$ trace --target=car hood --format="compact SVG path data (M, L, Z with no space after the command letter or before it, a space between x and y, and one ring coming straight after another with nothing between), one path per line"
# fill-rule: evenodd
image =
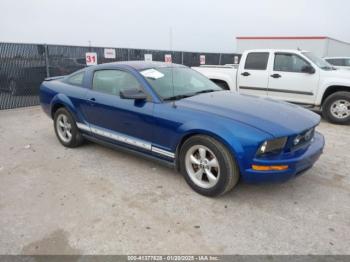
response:
M320 116L299 106L266 98L262 98L253 96L235 94L229 91L221 91L217 92L202 94L183 99L176 102L176 106L189 108L193 110L197 110L237 121L256 128L268 133L273 136L277 137L286 136L302 132L317 125L320 121Z
M350 80L350 70L343 68L339 69L330 71L324 71L328 77L344 78L348 80Z

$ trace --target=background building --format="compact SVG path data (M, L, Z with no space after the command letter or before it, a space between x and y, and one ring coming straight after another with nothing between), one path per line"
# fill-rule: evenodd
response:
M241 53L246 50L251 49L268 48L291 49L295 49L299 48L305 50L311 51L317 55L321 57L330 56L350 56L350 43L345 42L328 37L324 36L310 36L306 37L237 37L237 52Z

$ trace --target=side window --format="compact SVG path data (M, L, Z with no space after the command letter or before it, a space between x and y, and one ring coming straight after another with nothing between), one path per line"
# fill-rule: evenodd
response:
M306 61L298 56L294 54L280 54L276 53L275 55L274 66L274 71L293 72L299 72L299 73L303 72L303 68L306 66L310 66L310 64Z
M269 56L269 53L259 53L255 52L257 53L249 53L247 56L245 63L245 69L250 70L266 70Z
M344 60L342 59L326 59L326 61L333 65L338 66L344 66Z
M71 76L67 79L67 82L70 84L79 86L83 86L83 82L84 72L80 72L80 73L75 74Z
M96 91L103 92L108 94L115 95L119 96L121 90L130 89L136 89L134 88L140 89L140 85L138 81L130 74L126 72L118 70L98 70L100 71L95 71L93 79L93 84L92 89Z
M344 65L346 66L350 66L350 59L344 59Z

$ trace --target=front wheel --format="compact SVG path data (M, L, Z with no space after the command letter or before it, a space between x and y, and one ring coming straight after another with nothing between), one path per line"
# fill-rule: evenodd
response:
M180 170L190 187L198 193L207 196L216 196L221 195L231 190L237 183L239 179L239 169L232 155L223 144L212 138L207 136L198 135L192 137L185 141L180 151Z
M322 109L322 113L325 118L330 122L338 124L349 124L350 122L350 92L337 92L327 97L323 104Z
M55 112L54 119L54 127L56 135L61 144L65 146L66 147L72 147L70 148L76 147L82 144L83 140L83 138L81 134L78 129L73 117L72 116L68 110L64 108L60 108Z

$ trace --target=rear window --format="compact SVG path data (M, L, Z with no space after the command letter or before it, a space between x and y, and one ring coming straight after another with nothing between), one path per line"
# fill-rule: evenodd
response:
M253 53L249 53L247 56L245 64L245 69L250 70L266 70L269 56L269 53L260 53L257 52Z
M327 62L333 65L338 66L344 66L344 59L326 59Z
M84 72L80 72L80 73L75 74L69 77L67 80L68 83L73 85L82 86L83 84L83 82Z

